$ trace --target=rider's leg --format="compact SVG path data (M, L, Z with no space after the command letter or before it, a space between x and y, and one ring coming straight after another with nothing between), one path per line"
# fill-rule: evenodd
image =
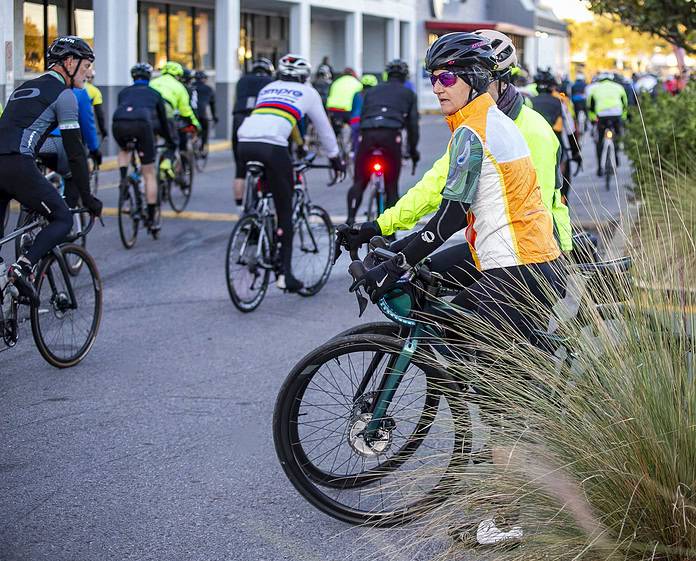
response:
M401 143L402 139L400 133L395 129L383 129L379 132L382 137L382 144L385 157L385 188L386 194L385 209L394 206L398 200L399 196L398 191L398 184L401 171L402 145Z
M41 229L25 256L20 257L10 270L15 283L21 293L36 302L36 293L30 278L32 267L55 246L63 242L71 230L73 223L72 214L55 188L40 172L33 159L25 156L15 155L0 156L0 166L3 170L3 188L5 195L14 198L23 205L43 215L49 222L45 228Z
M598 140L596 144L597 168L597 174L600 175L603 171L601 157L604 144L604 135L606 128L606 120L600 117L597 121L597 136Z
M369 180L369 173L367 169L369 165L369 156L371 147L368 135L364 135L360 143L355 157L354 178L354 182L347 194L347 223L351 225L354 224L356 215L362 201L363 194Z
M242 115L235 114L233 118L232 139L232 147L235 163L235 177L233 186L235 202L237 206L241 206L243 204L244 192L244 184L245 168L243 160L239 156L237 131L244 119Z
M139 153L147 203L148 220L151 224L155 217L158 196L157 189L157 184L155 174L155 163L156 153L155 134L151 124L148 122L141 122L137 138L138 145L140 149Z

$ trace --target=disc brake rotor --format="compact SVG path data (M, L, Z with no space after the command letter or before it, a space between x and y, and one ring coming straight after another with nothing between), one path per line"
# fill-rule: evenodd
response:
M364 413L360 415L352 418L348 438L348 442L352 449L358 454L364 457L375 457L384 454L388 450L391 445L392 439L392 430L379 429L374 437L368 441L365 437L365 430L372 417L372 413Z

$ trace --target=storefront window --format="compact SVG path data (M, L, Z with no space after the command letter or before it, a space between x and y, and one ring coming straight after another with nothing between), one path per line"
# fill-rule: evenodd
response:
M213 55L214 49L214 36L213 15L212 11L199 9L195 9L195 18L194 22L195 28L195 42L194 67L198 69L211 69L214 65Z
M190 68L212 68L214 64L214 14L212 10L193 8L188 8L162 3L140 2L139 7L139 60L147 60L154 68L160 68L166 60L172 60Z
M24 32L25 72L40 72L44 70L44 10L43 3L37 4L30 2L24 2L23 10Z
M47 48L59 35L76 34L85 38L88 42L93 43L93 16L91 0L29 0L22 3L23 11L25 65L25 72L32 73L39 73L45 70L45 52Z
M169 14L169 43L168 56L169 60L173 60L187 67L191 67L193 60L193 23L190 9L175 9L172 7Z

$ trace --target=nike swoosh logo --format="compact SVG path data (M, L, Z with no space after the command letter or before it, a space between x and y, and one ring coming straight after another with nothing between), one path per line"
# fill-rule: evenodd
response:
M381 281L379 281L376 283L377 287L380 287L380 289L386 280L388 276L388 274L385 274L385 275Z

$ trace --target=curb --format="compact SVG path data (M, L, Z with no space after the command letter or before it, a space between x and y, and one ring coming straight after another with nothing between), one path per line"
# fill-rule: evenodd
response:
M231 149L231 140L217 140L215 141L211 141L209 145L209 153L216 153ZM116 170L118 166L116 156L110 156L104 159L100 167L100 171L111 171Z

